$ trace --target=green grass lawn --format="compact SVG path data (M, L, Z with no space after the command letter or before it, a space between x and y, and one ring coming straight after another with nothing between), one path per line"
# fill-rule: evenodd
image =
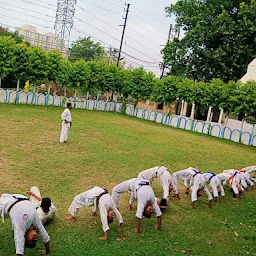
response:
M52 255L60 256L103 255L139 256L184 255L256 255L256 190L246 192L246 197L236 202L232 200L232 196L226 187L226 202L207 210L203 205L207 203L205 194L197 203L195 211L190 208L190 197L182 193L181 201L172 200L169 207L164 213L162 229L156 232L153 227L156 219L142 219L142 233L137 234L132 231L135 226L135 210L128 211L128 194L124 194L121 199L120 211L124 219L125 230L123 234L118 233L116 220L110 225L109 241L101 241L97 238L102 235L99 213L96 217L91 216L89 208L81 209L76 223L65 222L64 217L68 214L67 209L74 196L96 185L106 187L111 191L113 186L123 181L137 176L140 171L158 165L165 165L172 172L192 166L205 171L221 172L225 169L245 167L256 163L256 148L191 132L173 128L115 113L72 109L73 124L68 143L63 145L59 143L61 124L60 116L63 109L55 107L32 106L0 104L0 193L19 193L24 194L34 185L39 187L43 196L51 197L58 211L57 219L46 227L51 238ZM9 256L15 253L11 223L9 219L0 224L0 256ZM38 250L44 248L40 241L35 249L25 249L25 255L39 255ZM156 195L161 197L161 189L157 180L152 184Z

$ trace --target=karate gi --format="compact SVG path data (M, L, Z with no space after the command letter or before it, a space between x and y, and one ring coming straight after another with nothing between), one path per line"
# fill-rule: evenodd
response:
M98 203L98 207L102 224L102 228L104 232L107 232L109 230L108 219L108 211L111 210L114 212L117 218L119 225L123 223L123 219L120 213L116 207L113 200L109 194L108 193L101 196Z
M63 112L61 116L62 120L62 127L60 137L60 142L63 143L65 141L67 141L68 135L69 130L71 126L72 119L71 110L70 112L69 108L66 108Z
M12 223L12 227L14 231L14 237L16 252L18 254L24 255L25 235L29 228L33 225L41 237L44 244L49 242L50 238L38 217L34 205L28 200L21 201L17 203L11 208L10 212L8 212L10 206L17 201L17 198L26 198L25 196L18 194L12 194L14 195L7 194L3 194L0 198L0 215L2 218L3 223L4 221L4 215L7 214L9 215Z
M212 200L213 198L207 187L205 179L203 174L199 173L198 173L194 175L193 180L192 190L191 197L192 202L198 201L197 200L197 192L198 190L203 188L205 193L206 193L208 197L208 201Z
M115 204L118 208L120 198L120 194L126 192L130 192L130 198L129 203L131 206L136 198L138 203L137 208L136 216L140 219L142 219L144 209L147 205L149 201L150 202L154 211L156 212L156 217L158 217L162 215L161 211L158 205L157 204L157 199L156 199L152 188L150 184L149 180L136 178L132 178L134 179L127 180L119 184L113 188L112 193L112 197ZM147 185L142 185L144 184L149 184Z
M155 178L158 178L161 185L163 189L163 198L165 198L166 199L169 195L169 187L171 184L172 180L171 175L168 171L168 169L164 166L158 167L160 166L156 166L156 167L151 168L143 171L139 173L138 178L142 179L146 179L150 181L151 184L153 182Z
M183 180L184 181L184 185L188 188L193 184L193 177L196 173L200 172L200 171L192 167L189 167L189 168L175 172L172 175L172 184L173 190L176 195L179 193L178 190L178 186L179 180Z
M242 181L244 185L242 186L246 189L248 186L248 185L252 187L253 185L254 187L254 184L252 180L251 181L251 177L249 173L250 172L248 172L245 170L239 170L238 173L240 174L241 178Z
M227 173L235 176L236 179L239 185L241 185L241 187L246 188L247 188L247 184L246 183L242 178L242 176L240 172L239 174L239 170L233 169L227 169L229 170L224 170L223 173Z
M36 208L37 213L39 218L43 224L44 225L48 222L52 220L55 216L57 211L56 208L52 202L51 205L49 208L49 212L47 213L45 213L41 207L41 201L39 201L36 197L32 196L30 196L30 200L32 203ZM39 188L35 186L31 187L30 191L38 197L42 198L40 192Z
M218 190L218 186L220 188L220 192L222 197L226 196L225 195L225 192L220 180L216 174L210 172L206 172L204 173L203 174L203 175L206 181L206 183L209 183L213 191L213 194L215 198L219 196Z
M224 173L217 174L218 178L219 178L223 185L226 185L228 182L231 189L232 189L235 194L239 194L238 188L236 187L240 186L241 188L242 193L245 190L240 185L238 180L234 174L227 172L222 172Z
M247 171L249 173L251 181L252 181L256 182L256 165L252 165L254 166L251 166L243 168L241 169ZM254 171L254 176L253 174ZM252 172L252 177L251 175Z
M93 212L96 212L98 207L100 212L100 216L102 224L103 231L105 232L109 229L107 215L108 210L113 210L115 213L119 224L123 223L123 221L122 217L120 213L116 207L111 197L107 192L107 194L103 194L100 198L97 206L97 197L101 195L105 190L103 188L97 187L95 185L95 187L76 196L73 200L68 210L71 214L72 216L76 217L80 208L87 206L93 206Z

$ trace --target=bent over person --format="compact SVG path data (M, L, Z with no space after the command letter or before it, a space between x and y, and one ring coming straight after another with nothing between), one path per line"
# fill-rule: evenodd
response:
M80 208L87 206L94 206L91 214L95 217L97 209L100 211L100 216L102 224L102 228L104 232L104 236L99 238L99 239L103 240L107 240L108 238L109 223L113 222L114 214L116 215L119 225L118 231L121 232L123 231L123 219L120 213L116 207L111 197L106 189L95 186L91 189L84 192L76 196L73 200L68 210L72 214L64 219L73 221L76 220L76 217Z
M24 246L30 248L34 248L36 245L38 235L37 232L39 233L45 246L45 250L40 253L45 254L50 254L50 238L38 217L34 205L30 202L28 198L22 195L18 194L2 194L0 198L0 215L2 218L3 223L4 221L4 214L9 215L12 223L12 227L14 231L14 237L16 252L16 256L20 256L24 255Z
M138 178L145 179L149 180L151 183L151 185L155 178L159 179L160 185L162 186L163 190L163 196L161 200L163 203L165 200L165 205L166 207L169 203L169 195L171 190L172 192L172 187L171 185L172 179L171 175L168 170L165 166L157 166L143 171L139 173Z
M70 128L72 124L72 117L71 113L72 105L71 103L67 103L67 107L63 112L61 116L62 120L62 127L60 137L60 143L62 143L67 142L68 134Z
M157 199L154 194L153 190L150 184L149 180L145 180L137 178L132 178L121 183L115 186L112 191L112 197L114 201L116 206L118 207L121 194L125 192L130 192L129 208L132 210L132 205L135 199L137 199L137 210L136 214L137 220L136 228L133 230L137 233L141 232L140 231L140 224L142 217L150 218L154 209L157 219L157 224L155 225L155 229L158 230L161 228L161 219L162 213L157 203Z

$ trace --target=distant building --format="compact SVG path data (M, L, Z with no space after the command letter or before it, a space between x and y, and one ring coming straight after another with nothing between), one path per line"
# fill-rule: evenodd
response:
M256 58L248 65L247 72L241 79L241 82L245 83L250 80L252 80L256 81Z
M19 36L23 37L23 39L31 44L31 46L38 46L44 49L45 50L51 50L56 49L62 52L64 57L68 57L68 52L65 46L65 42L56 36L54 33L50 32L43 34L38 33L35 27L30 25L25 24L21 27L16 29L19 35Z

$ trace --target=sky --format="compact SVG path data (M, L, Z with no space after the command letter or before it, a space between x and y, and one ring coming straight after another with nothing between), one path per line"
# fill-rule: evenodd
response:
M167 40L169 31L170 24L174 25L175 21L174 17L167 17L165 11L165 7L175 3L177 0L103 0L77 0L75 8L75 14L73 27L70 37L70 44L80 37L86 37L90 36L95 42L100 42L108 50L110 47L119 49L123 26L124 22L125 12L128 2L130 5L122 50L122 56L127 65L131 65L135 67L143 66L148 71L153 71L159 78L160 72L159 64L162 60L160 51L164 46ZM0 25L4 27L8 27L11 31L15 28L27 24L35 26L39 33L54 32L54 27L57 4L58 0L0 0Z

